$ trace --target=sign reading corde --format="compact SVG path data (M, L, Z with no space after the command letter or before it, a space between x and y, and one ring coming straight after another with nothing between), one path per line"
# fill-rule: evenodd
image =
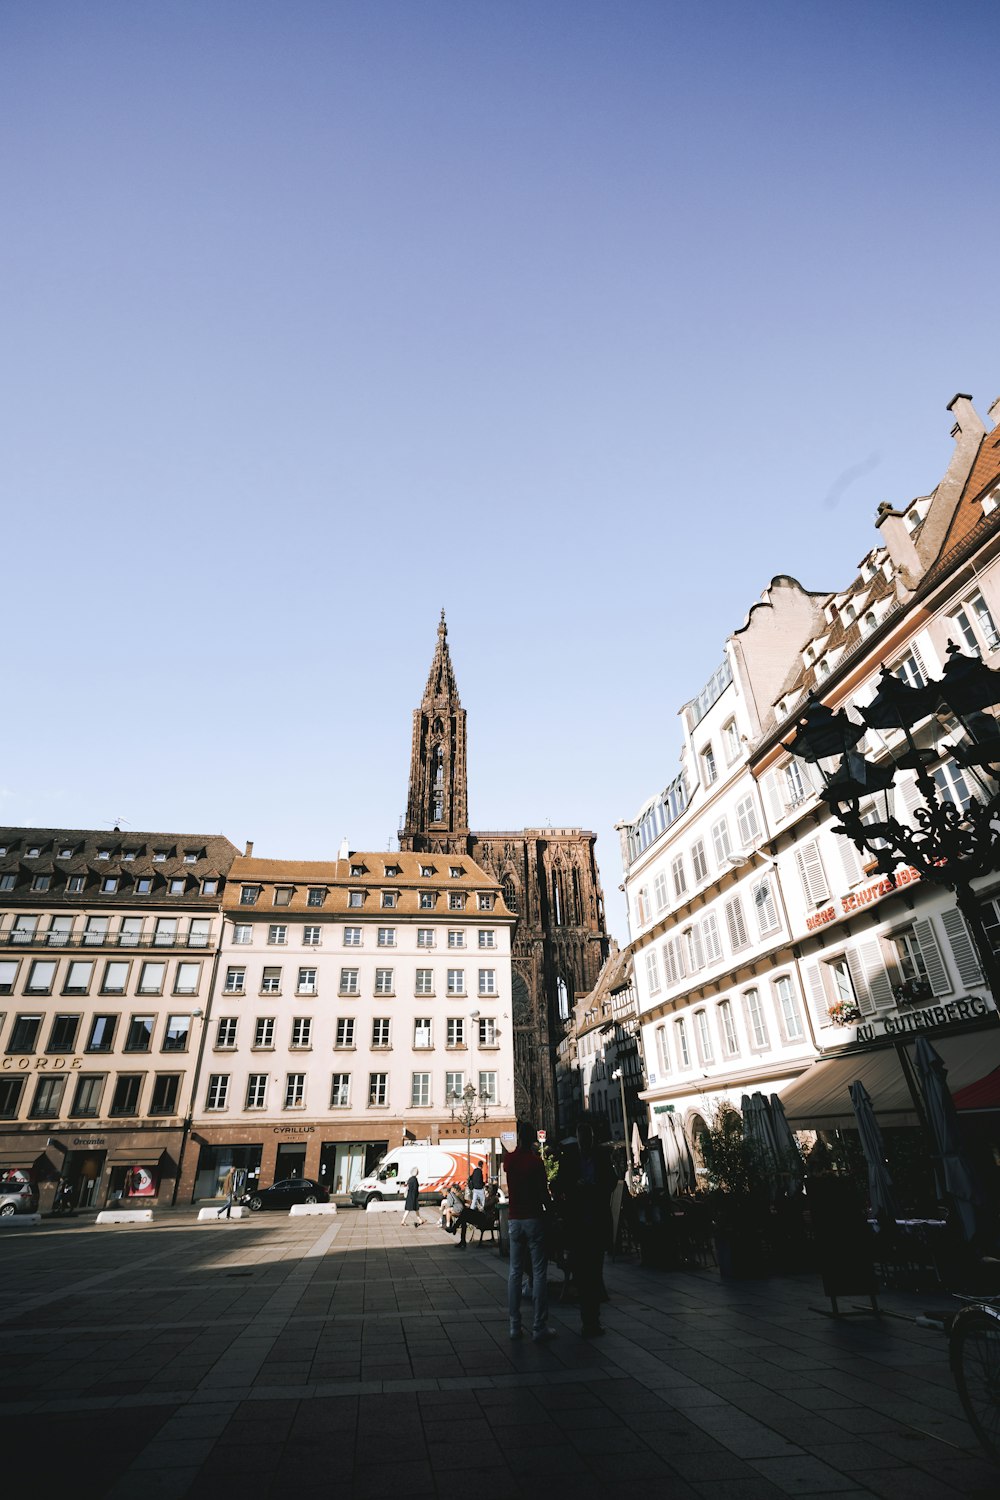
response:
M968 996L959 1000L926 1007L918 1010L892 1016L885 1016L857 1026L856 1035L858 1041L870 1041L881 1035L895 1036L918 1031L934 1030L957 1022L981 1018L991 1013L994 1007L988 1000L975 996Z
M82 1058L50 1057L44 1055L34 1056L29 1055L11 1056L7 1055L2 1058L2 1068L6 1071L18 1070L27 1071L33 1069L40 1071L46 1069L56 1071L79 1070L82 1065Z
M895 886L885 877L845 896L841 896L838 901L805 918L807 930L811 932L845 915L849 915L894 893L897 889L919 881L921 877L918 871L912 867L904 866L895 871Z

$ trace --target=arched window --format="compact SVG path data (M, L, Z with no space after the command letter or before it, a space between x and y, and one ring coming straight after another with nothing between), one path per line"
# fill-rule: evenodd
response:
M560 883L560 877L558 873L554 871L551 882L552 894L552 908L556 925L562 925L562 907Z
M516 886L512 877L508 875L503 878L502 885L505 903L510 911L517 912L519 908Z
M444 780L444 763L443 750L440 744L434 747L432 754L433 774L435 785L442 785Z
M568 1019L569 1015L569 995L566 983L562 976L557 976L557 995L558 1013L561 1019Z

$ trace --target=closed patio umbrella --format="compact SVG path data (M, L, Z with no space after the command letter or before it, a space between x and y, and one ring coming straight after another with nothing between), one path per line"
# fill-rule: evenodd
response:
M668 1190L672 1196L684 1191L692 1191L696 1184L694 1162L683 1126L680 1120L673 1114L660 1115L660 1134L662 1140Z
M893 1227L898 1213L891 1176L886 1161L884 1142L875 1114L871 1098L861 1081L855 1081L848 1088L857 1123L861 1145L867 1163L869 1199L872 1211L882 1227L888 1229Z
M972 1240L977 1228L978 1212L984 1201L973 1170L964 1153L957 1111L947 1083L947 1069L942 1059L927 1039L921 1035L916 1042L914 1054L928 1121L935 1145L934 1166L938 1193L953 1203L966 1241Z
M779 1153L767 1101L759 1091L750 1096L742 1095L741 1106L744 1138L753 1145L760 1173L767 1179L772 1200L779 1196L781 1186Z
M787 1195L792 1198L801 1191L803 1183L804 1168L800 1149L786 1117L779 1095L772 1094L769 1103L772 1131L780 1161L787 1180Z

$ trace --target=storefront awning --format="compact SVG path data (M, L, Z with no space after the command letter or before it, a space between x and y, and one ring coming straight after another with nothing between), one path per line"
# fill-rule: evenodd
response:
M107 1159L107 1165L112 1167L121 1166L157 1166L165 1152L165 1148L159 1144L154 1144L149 1146L138 1145L130 1148L115 1149L108 1152Z
M794 1129L855 1128L856 1122L849 1095L849 1085L857 1080L861 1081L872 1099L876 1115L883 1127L917 1125L918 1119L895 1047L891 1046L818 1061L780 1095L787 1116ZM995 1029L939 1039L930 1038L948 1070L948 1084L954 1096L1000 1067L1000 1030ZM910 1034L904 1043L911 1060L916 1037Z
M0 1157L0 1171L20 1170L34 1167L41 1152L30 1148L16 1155L7 1153Z

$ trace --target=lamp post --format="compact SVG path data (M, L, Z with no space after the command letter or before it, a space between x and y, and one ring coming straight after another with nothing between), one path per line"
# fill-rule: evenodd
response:
M1000 734L995 716L985 711L1000 704L1000 675L949 642L947 663L941 679L912 687L883 667L875 699L858 710L864 722L859 725L842 710L835 713L816 697L810 699L786 750L819 768L826 785L819 795L840 819L833 831L850 839L895 887L897 866L904 861L918 871L921 880L950 889L967 924L985 976L995 999L1000 1000L1000 965L990 943L972 881L1000 868L1000 842L993 826L1000 817ZM952 762L973 777L977 789L966 805L942 788L929 766L941 757L935 747L920 744L917 726L934 715L957 721L963 735L954 743L942 747ZM900 771L913 771L924 804L915 810L915 827L903 823L890 813L889 793ZM879 733L888 760L868 761L856 748L868 728ZM862 815L862 801L872 803ZM882 816L876 802L883 797Z
M619 1081L621 1096L623 1137L627 1154L629 1147L628 1121L624 1074L624 1068L619 1066L612 1073L612 1079Z
M471 1136L473 1126L486 1120L489 1102L488 1098L480 1095L470 1081L461 1092L455 1090L448 1097L452 1120L459 1120L465 1127L467 1139L467 1181L471 1174Z

